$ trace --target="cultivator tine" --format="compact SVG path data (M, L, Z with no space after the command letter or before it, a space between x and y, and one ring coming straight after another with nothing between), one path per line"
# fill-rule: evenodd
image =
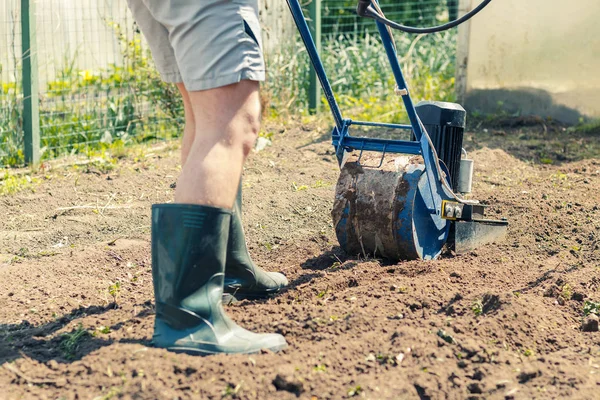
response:
M387 149L387 144L384 144L383 147L382 154L378 165L376 166L372 166L362 165L360 161L361 161L363 155L364 147L364 141L361 147L359 156L356 162L358 165L364 168L371 168L376 169L380 168L383 164L386 155Z

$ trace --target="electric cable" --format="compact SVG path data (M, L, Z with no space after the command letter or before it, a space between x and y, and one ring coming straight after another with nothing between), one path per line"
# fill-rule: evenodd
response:
M461 17L448 23L432 27L420 28L403 25L388 19L384 16L376 0L359 0L356 11L359 16L371 18L385 25L390 28L402 31L408 33L422 34L440 32L453 28L467 21L478 13L489 4L493 0L484 0L475 8Z

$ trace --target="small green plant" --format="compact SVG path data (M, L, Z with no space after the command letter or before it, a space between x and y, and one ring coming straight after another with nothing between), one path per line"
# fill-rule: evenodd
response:
M323 181L324 180L318 180L313 184L310 186L313 188L320 188L327 187L331 186L331 183Z
M121 394L123 388L119 387L113 387L109 389L109 390L105 395L98 397L94 398L94 400L110 400Z
M560 296L563 300L567 301L570 300L573 294L573 290L570 284L567 283L562 286Z
M359 385L353 387L348 390L348 396L350 397L354 397L359 395L363 392L363 388Z
M524 356L529 357L533 355L534 354L533 350L529 349L524 349L523 354Z
M87 330L83 328L83 324L79 323L76 329L72 332L63 334L59 347L62 353L65 358L70 360L75 358L80 345L90 334Z
M309 187L305 185L301 185L299 186L295 183L297 182L292 182L292 187L295 192L300 191L307 190Z
M102 334L107 334L111 333L111 331L110 327L102 326L98 328L97 331L98 332Z
M586 300L584 304L583 311L584 316L589 316L590 314L594 314L600 316L600 302L595 302Z
M12 195L21 191L29 189L33 191L35 189L35 185L39 182L37 178L33 178L29 175L19 176L12 174L11 175L7 170L2 178L0 178L0 195Z
M326 372L327 370L327 368L325 364L319 364L313 367L313 371L318 372Z
M221 397L222 399L230 397L233 398L237 398L242 386L243 382L235 386L231 385L233 384L228 384L222 392Z
M109 285L108 290L109 295L111 295L113 299L113 303L116 304L120 294L121 287L121 283L118 281L113 284Z
M483 314L483 305L482 300L478 299L472 303L471 309L472 311L475 315L477 317Z

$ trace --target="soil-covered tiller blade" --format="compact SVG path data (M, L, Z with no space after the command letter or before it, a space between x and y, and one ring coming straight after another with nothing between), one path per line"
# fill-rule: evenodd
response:
M466 115L465 110L458 104L438 102L422 102L414 106L400 66L391 34L382 17L375 20L396 82L395 93L401 96L410 121L409 125L356 121L343 117L334 95L302 10L299 0L287 0L290 9L333 115L335 123L332 134L332 141L341 170L337 186L332 214L337 237L341 247L351 255L369 255L396 260L436 259L447 245L457 253L469 251L477 247L500 239L506 234L507 220L491 220L484 217L485 207L474 200L465 200L455 193L470 193L474 162L467 159L462 146ZM349 133L353 126L381 127L409 131L413 140L396 140L353 136ZM370 7L378 5L370 0L360 0Z

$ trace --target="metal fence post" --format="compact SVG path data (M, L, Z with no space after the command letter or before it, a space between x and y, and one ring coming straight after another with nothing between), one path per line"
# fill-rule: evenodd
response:
M467 21L459 26L458 29L456 61L455 91L457 102L464 105L467 89L468 60L469 56L470 26L471 22ZM471 0L459 0L458 17L462 16L471 10Z
M319 53L321 52L321 0L312 0L309 6L310 23L311 33ZM320 85L315 71L311 64L310 71L309 102L309 112L313 114L319 112L321 100L321 94Z
M40 159L40 132L39 107L38 74L36 36L36 25L35 0L21 0L22 55L22 75L23 97L23 116L24 150L25 162L28 164L37 164Z

